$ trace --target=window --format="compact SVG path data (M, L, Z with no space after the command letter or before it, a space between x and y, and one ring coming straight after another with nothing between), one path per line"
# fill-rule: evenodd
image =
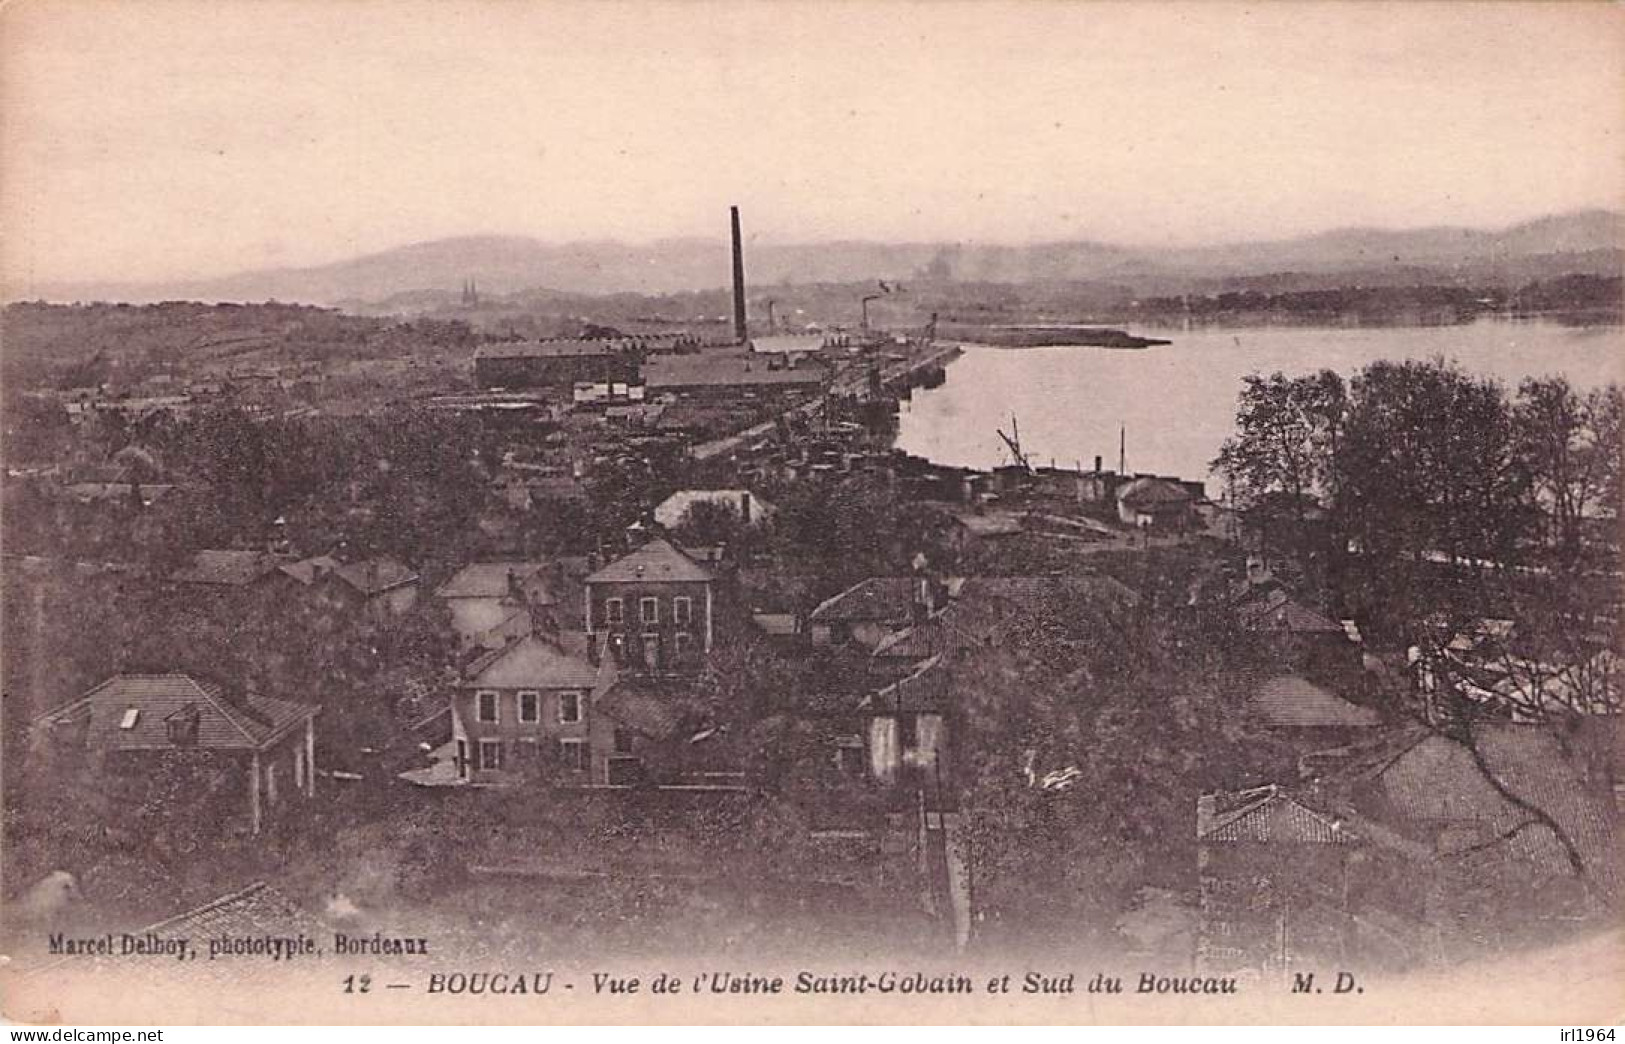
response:
M140 712L140 708L132 707L126 710L120 722L119 728L122 730L130 730L134 728L139 720Z
M842 775L857 776L862 774L865 762L863 743L859 736L841 737L836 740L835 765Z
M477 721L484 723L498 723L498 694L493 691L477 691Z
M642 597L640 601L640 622L646 625L659 623L659 600L655 597Z
M682 663L688 662L692 647L692 636L687 633L678 633L675 637L675 654L677 662Z
M680 596L673 599L673 622L678 625L688 625L692 619L692 598L685 596Z
M579 693L571 692L560 693L559 700L559 720L561 724L575 724L581 722L581 697Z
M609 636L607 644L613 660L618 665L624 664L626 656L626 645L624 636L617 634Z
M503 744L499 741L485 740L479 742L479 769L490 771L501 770L503 766Z
M467 744L465 740L459 738L456 742L456 749L455 764L458 778L466 778L468 769L468 759Z
M660 665L660 636L656 633L644 633L642 637L642 650L644 666L657 669Z
M518 718L521 723L534 724L540 722L540 694L535 691L519 691L518 696Z
M619 626L624 622L623 603L622 598L608 598L605 602L605 612L606 622L611 626Z
M569 738L559 740L559 754L562 767L568 771L586 771L588 767L588 748L585 740Z
M634 735L632 731L621 727L616 727L613 736L614 752L618 754L632 754L634 746Z

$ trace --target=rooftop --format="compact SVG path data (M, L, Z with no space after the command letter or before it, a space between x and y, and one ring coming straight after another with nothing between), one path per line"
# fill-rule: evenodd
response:
M991 537L1015 535L1023 532L1023 523L1020 516L1009 512L990 512L981 514L968 512L952 512L951 517L970 534L977 537Z
M383 556L362 561L343 566L335 572L338 578L362 594L370 597L418 580L418 575L408 567L393 558Z
M501 598L510 595L510 581L523 582L549 568L545 562L512 560L469 564L461 569L436 590L435 595L442 598Z
M535 635L525 637L479 657L465 671L464 688L519 689L594 689L606 669L605 664L595 665L587 661L584 636L571 636L555 642Z
M741 504L748 501L752 521L758 521L774 512L775 508L749 490L743 489L713 489L709 490L680 490L670 495L653 510L655 519L668 527L678 525L691 508L700 503L713 504L739 513Z
M645 383L650 392L706 387L816 387L822 384L826 375L823 367L815 365L773 367L768 361L770 356L745 353L706 352L689 355L661 356L649 359L644 366Z
M1348 634L1342 624L1294 600L1282 590L1269 591L1266 596L1244 603L1235 610L1237 620L1244 629L1252 631L1275 631L1296 634L1335 634L1346 639Z
M958 578L947 582L947 604L923 621L891 634L876 645L873 654L876 658L915 660L965 646L1000 640L1014 628L1026 626L1021 617L1029 612L1080 611L1106 616L1136 606L1139 600L1134 591L1113 578L1101 576L1067 576L989 577Z
M753 351L761 353L811 352L821 351L831 340L821 332L808 333L776 334L761 335L751 338L751 346Z
M881 577L866 579L819 604L809 616L813 623L827 623L868 621L888 621L905 622L910 618L916 589L922 578L912 577Z
M510 342L483 345L476 349L475 359L549 358L620 355L626 350L622 342L613 340L560 339L558 340Z
M341 566L341 562L330 556L324 555L309 558L280 566L280 571L307 586L322 576L337 571Z
M678 725L677 716L660 694L641 683L623 679L611 687L609 691L595 701L594 710L654 740L665 740L676 732Z
M710 582L714 577L668 541L656 537L634 551L613 561L586 578L587 583L632 583L646 581L686 582Z
M1387 731L1370 740L1305 758L1320 770L1316 788L1330 802L1341 803L1366 818L1391 828L1397 835L1424 843L1441 855L1459 855L1504 840L1530 865L1560 876L1572 873L1565 851L1540 816L1549 816L1573 845L1592 879L1607 893L1618 896L1620 887L1617 814L1608 797L1588 784L1574 758L1550 729L1534 725L1482 722L1473 726L1474 747L1418 724Z
M274 572L278 563L264 552L243 550L202 550L195 553L187 564L171 574L170 580L184 583L239 587L247 586Z
M180 673L157 675L117 674L80 697L38 719L37 725L82 725L85 745L100 750L173 749L177 744L170 738L168 720L195 711L197 718L196 747L208 749L257 749L291 725L317 713L319 707L253 694L228 699L219 685Z
M1208 843L1256 843L1351 844L1359 841L1336 817L1313 809L1274 785L1246 791L1203 795L1198 801L1197 822L1197 840Z
M1248 702L1249 709L1271 726L1281 728L1368 728L1381 724L1381 717L1373 710L1353 703L1297 675L1281 675L1262 681L1254 690Z
M1126 483L1117 490L1117 499L1134 507L1171 507L1191 503L1196 499L1190 492L1173 482L1155 477L1141 477Z

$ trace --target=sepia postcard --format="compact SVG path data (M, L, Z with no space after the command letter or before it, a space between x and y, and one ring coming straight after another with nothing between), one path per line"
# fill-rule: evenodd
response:
M506 0L12 0L0 7L0 723L3 727L0 1013L12 1025L839 1024L1612 1024L1625 1017L1625 658L1620 521L1625 428L1625 7L1608 3L607 2Z

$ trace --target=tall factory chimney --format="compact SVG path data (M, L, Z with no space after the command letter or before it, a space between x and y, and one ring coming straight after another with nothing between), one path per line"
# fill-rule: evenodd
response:
M748 335L747 328L744 271L739 208L731 205L733 303L734 307L734 331L737 343L745 344Z

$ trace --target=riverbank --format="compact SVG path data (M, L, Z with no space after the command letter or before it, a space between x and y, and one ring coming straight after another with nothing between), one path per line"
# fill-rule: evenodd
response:
M1060 347L1013 351L977 347L966 338L964 355L952 363L942 387L915 391L899 416L898 448L939 464L988 469L1008 461L1008 451L996 433L1018 415L1024 449L1035 462L1077 466L1099 456L1115 462L1123 440L1129 470L1200 477L1234 429L1236 397L1247 374L1280 371L1292 376L1329 368L1348 377L1375 360L1449 358L1468 370L1515 387L1525 377L1559 372L1583 389L1625 379L1619 348L1625 329L1618 326L1572 327L1545 320L1420 327L1301 327L1200 328L1176 334L1173 346L1144 351L1078 351Z
M938 337L1000 348L1079 347L1097 347L1115 349L1138 349L1171 344L1170 340L1137 336L1118 328L1071 325L1028 325L980 326L969 324L941 324Z

